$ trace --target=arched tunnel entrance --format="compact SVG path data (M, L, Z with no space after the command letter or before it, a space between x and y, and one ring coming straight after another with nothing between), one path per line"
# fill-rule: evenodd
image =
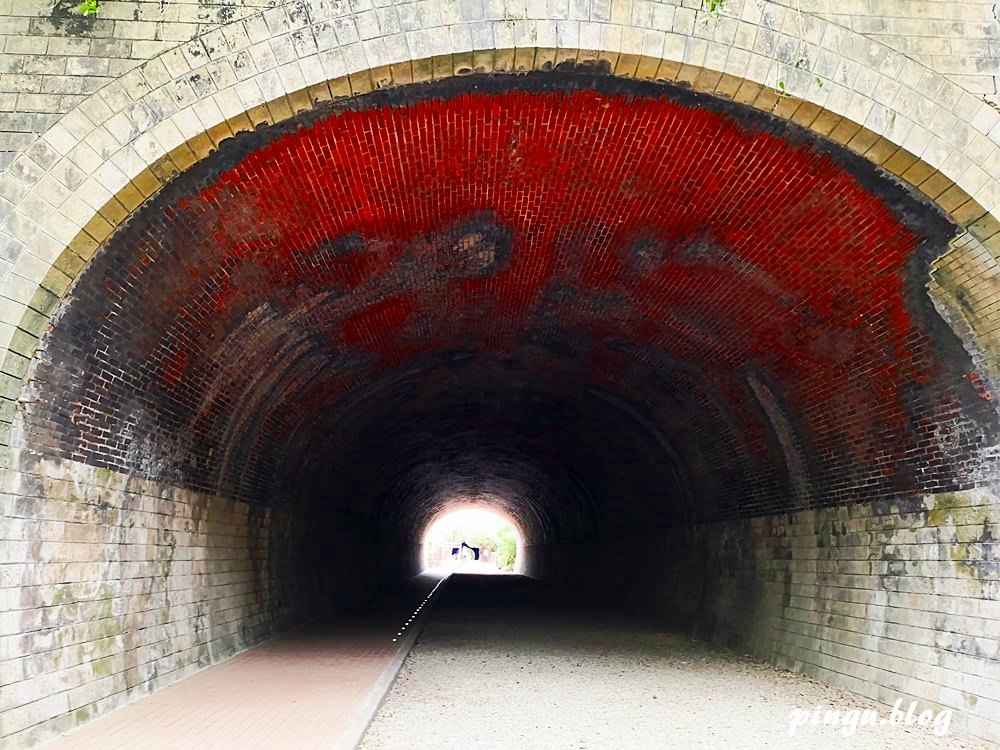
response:
M290 627L352 607L388 583L419 573L421 533L455 495L485 497L522 531L523 573L712 642L748 652L886 703L898 696L961 711L953 726L982 739L997 735L995 498L989 493L998 414L961 341L937 311L927 289L930 267L958 230L941 208L847 149L791 122L674 85L621 78L587 67L514 75L471 75L371 92L315 108L280 124L241 134L175 178L126 219L79 276L51 321L22 400L15 493L25 515L37 518L37 580L24 582L71 636L24 636L26 654L65 653L44 672L73 668L107 700L157 686ZM73 548L65 559L48 555L50 520ZM91 644L98 656L72 661L71 645Z

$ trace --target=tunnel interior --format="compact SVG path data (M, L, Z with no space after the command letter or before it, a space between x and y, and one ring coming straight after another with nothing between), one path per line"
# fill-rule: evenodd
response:
M418 572L420 534L455 496L475 496L515 520L523 534L524 570L531 576L588 589L725 643L755 639L752 617L780 578L758 576L763 561L792 560L791 539L780 532L802 513L822 513L815 534L827 539L859 505L886 519L987 483L986 449L996 442L996 413L958 336L941 320L927 291L928 265L946 249L957 228L938 207L844 147L783 119L669 84L619 78L588 68L516 75L473 75L377 91L318 107L281 124L243 133L176 178L126 220L81 273L52 321L33 368L21 430L24 461L57 466L124 493L109 528L152 501L158 511L119 533L134 561L173 561L143 589L116 588L113 598L159 597L161 623L178 638L200 617L204 627L190 635L194 658L204 661L216 618L231 649L359 599L386 581ZM149 657L121 670L132 686L150 680L150 664L180 658L158 639ZM197 535L223 561L209 569L175 551ZM156 527L183 505L184 525ZM985 575L979 560L966 556L972 577ZM143 638L126 620L124 634Z

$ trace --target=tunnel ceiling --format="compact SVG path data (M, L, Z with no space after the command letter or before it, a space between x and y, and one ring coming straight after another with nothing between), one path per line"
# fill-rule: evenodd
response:
M773 117L674 87L573 71L513 76L471 76L371 93L236 138L166 187L121 226L74 285L46 340L34 376L39 400L25 415L28 443L42 452L198 488L258 498L279 467L369 463L373 475L445 489L511 487L546 462L558 468L553 482L570 495L578 474L629 445L637 461L670 464L644 481L660 481L695 515L725 515L950 488L966 483L992 418L968 382L964 350L933 312L923 285L928 259L945 249L953 229L938 211L832 143Z

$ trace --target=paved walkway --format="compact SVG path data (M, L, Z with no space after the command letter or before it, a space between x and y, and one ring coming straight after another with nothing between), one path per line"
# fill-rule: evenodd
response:
M817 705L843 712L873 708L884 719L891 709L803 677L680 635L665 633L644 622L599 611L566 606L537 583L519 576L452 576L386 700L360 746L365 750L588 750L759 750L858 750L948 750L982 746L932 734L929 729L899 726L859 726L854 736L845 736L842 725L802 725L789 737L789 717L795 708L810 710Z
M385 671L401 659L400 650L409 646L408 638L397 638L398 630L441 579L435 575L422 575L387 607L344 623L330 622L277 638L130 704L42 746L46 750L250 750L254 748L330 749L344 743L351 748L378 702L372 690L381 682L384 691Z

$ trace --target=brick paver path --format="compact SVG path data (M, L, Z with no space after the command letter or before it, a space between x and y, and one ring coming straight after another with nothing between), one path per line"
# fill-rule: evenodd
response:
M358 616L353 614L343 622L334 620L275 639L141 699L43 745L44 750L84 750L89 749L140 750L250 750L254 748L331 748L367 701L377 681L395 657L404 639L393 640L402 624L439 580L435 575L419 575L404 595L394 598L392 605Z

